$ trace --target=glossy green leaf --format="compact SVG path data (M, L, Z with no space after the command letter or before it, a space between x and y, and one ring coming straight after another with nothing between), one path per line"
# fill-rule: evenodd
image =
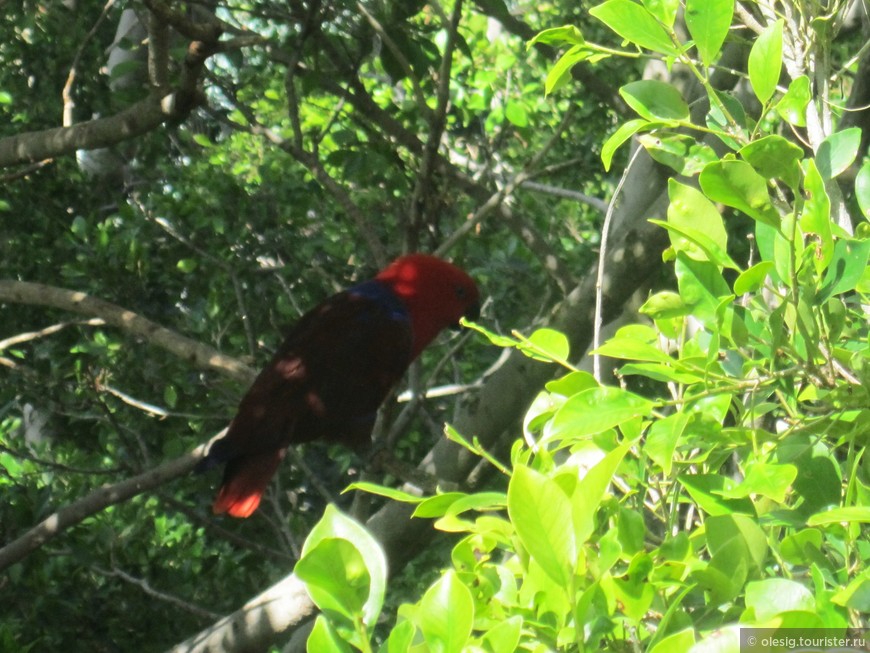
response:
M408 653L416 633L416 629L413 622L408 620L402 620L392 630L387 639L378 651L378 653ZM309 653L316 653L313 650Z
M673 27L679 6L679 0L643 0L644 7L663 24L668 27Z
M849 584L831 597L831 601L835 604L845 606L859 613L865 614L870 612L870 570L865 569L861 574L850 580Z
M855 182L855 196L862 213L865 219L870 220L870 160L864 162L857 174Z
M699 181L705 195L712 200L740 210L756 220L775 227L779 226L780 220L779 215L771 203L766 180L754 170L748 162L737 160L725 160L708 164L700 174Z
M573 573L577 553L573 530L565 526L571 523L571 504L568 497L560 486L552 480L530 468L522 465L515 468L508 487L508 514L524 547L553 581L565 586Z
M665 418L654 421L650 427L643 446L643 452L655 463L660 466L666 475L670 476L674 460L674 454L678 443L690 419L689 415L683 412L677 412Z
M602 147L601 157L605 170L609 172L614 154L619 148L623 144L639 131L645 129L651 129L654 125L648 121L643 119L632 119L622 124L605 142Z
M620 376L640 375L661 382L671 382L683 384L696 383L703 382L704 378L703 376L670 366L659 363L630 363L623 366L619 369Z
M623 85L618 91L628 105L643 118L653 122L658 121L666 124L689 120L689 107L678 90L672 85L656 80L640 80Z
M540 32L528 42L527 49L538 43L542 43L550 45L561 45L565 44L572 45L583 45L585 42L583 35L577 27L573 25L566 25L564 26L546 29Z
M728 34L734 10L734 0L686 0L685 17L686 25L698 51L704 66L710 66L715 60Z
M380 614L386 589L387 566L383 550L371 534L360 524L330 504L317 524L312 528L303 546L302 555L297 566L324 540L340 540L351 544L358 554L354 554L342 544L333 542L326 547L346 559L350 566L344 570L328 570L330 553L325 553L323 549L309 562L319 581L329 585L321 589L321 594L336 590L346 606L353 604L365 580L368 584L368 592L361 610L363 621L370 626L374 624ZM334 587L334 583L340 583L343 574L347 588Z
M370 591L370 577L362 556L357 548L348 540L337 538L324 538L319 540L315 546L307 550L295 567L295 573L304 582L313 601L322 610L340 614L352 623L362 612Z
M314 626L311 631L307 640L306 649L307 653L351 653L352 647L345 641L341 637L327 619L322 614L317 616Z
M654 320L659 320L684 316L690 312L690 308L685 305L679 294L671 291L661 291L648 298L646 302L640 307L639 312L649 317Z
M746 585L746 607L753 610L755 618L759 621L766 621L783 612L792 611L801 611L814 612L816 607L815 600L811 591L800 583L782 578L768 578L758 581L751 582Z
M767 179L781 179L793 189L798 189L801 173L799 162L804 156L803 149L779 135L771 135L755 140L738 150L740 156L747 162L761 175Z
M779 503L784 502L787 493L797 475L798 471L794 465L787 464L755 463L747 466L745 478L735 488L722 490L722 496L730 498L738 498L750 496L755 494L767 497Z
M835 523L870 523L870 506L851 506L835 508L814 514L807 521L808 526L814 526L825 525Z
M610 0L590 9L590 14L604 23L621 37L637 46L662 54L674 56L678 54L678 50L665 30L652 14L644 7L630 0Z
M718 159L714 150L707 144L699 141L694 137L683 134L665 134L652 133L638 135L638 141L655 161L670 167L680 175L693 176L697 174L709 163Z
M755 510L751 501L747 499L727 499L721 496L721 491L734 486L734 482L730 479L716 474L683 474L678 477L678 481L683 485L700 508L710 515L726 515L736 512L740 512L755 515Z
M587 46L583 45L577 45L572 47L560 57L548 72L545 82L545 92L548 96L565 85L570 79L570 73L572 68L577 64L589 58L591 53Z
M730 289L725 281L719 268L716 264L706 261L696 261L687 257L684 253L679 252L674 266L680 294L684 302L692 308L692 314L707 325L718 325L719 315L719 306L723 298L730 296Z
M830 297L854 290L865 274L870 263L870 239L864 240L840 239L835 243L832 257L822 282L821 288L819 292L818 301L823 301Z
M720 213L714 204L695 188L670 179L668 183L668 192L670 201L667 212L668 226L677 228L669 233L672 245L676 251L685 251L687 255L698 260L713 260L719 264L737 269L734 263L727 254L727 233Z
M800 76L790 82L787 92L774 107L781 118L790 124L797 127L806 127L806 109L811 99L810 79L806 76Z
M800 217L800 226L805 235L810 237L810 241L806 244L814 249L812 259L816 272L820 273L827 268L834 254L834 245L831 222L831 203L825 188L824 181L816 168L814 161L810 159L807 164L804 186L805 196L804 209Z
M422 497L405 492L397 488L388 487L368 482L361 481L349 485L343 492L357 490L380 496L401 502L418 504L424 500Z
M529 119L527 110L520 102L508 102L504 110L506 119L515 126L523 129L529 125Z
M847 169L855 160L861 140L861 128L853 127L833 133L822 141L816 153L816 163L820 174L826 179L832 179Z
M755 40L749 54L748 69L751 85L755 94L763 105L767 103L773 95L779 81L782 65L782 49L783 21L778 19L775 23L768 25Z
M724 144L734 150L738 150L749 138L748 133L746 112L740 100L732 94L716 91L715 95L719 102L711 102L710 108L706 117L706 124Z
M768 276L774 270L774 265L772 261L763 261L740 273L735 281L733 287L735 295L742 295L749 292L754 292L761 288Z
M599 433L616 426L635 417L646 417L652 409L653 403L639 396L615 387L591 388L569 398L555 414L551 423L548 438L563 437L577 437Z
M498 623L488 630L483 636L483 641L487 647L487 651L494 653L514 653L518 647L523 624L523 618L519 615L514 615L505 620Z
M570 351L570 345L567 337L562 333L556 330L548 328L540 328L533 332L528 339L533 351L539 355L538 357L544 360L553 361L565 360L569 357Z
M734 538L739 540L746 553L750 572L756 572L763 568L769 547L766 534L758 524L757 520L745 514L734 513L708 517L705 523L705 529L707 546L714 555L724 550Z
M461 653L468 641L474 619L474 603L470 592L453 570L448 570L433 586L429 588L421 599L418 625L429 650L441 653Z
M633 442L627 441L608 453L597 464L592 467L580 481L572 497L572 513L575 532L575 539L577 543L585 543L594 532L595 517L604 496L613 479L614 474L631 446Z
M658 641L649 651L649 653L687 653L692 648L695 641L695 634L693 628L687 628L676 633L667 636Z

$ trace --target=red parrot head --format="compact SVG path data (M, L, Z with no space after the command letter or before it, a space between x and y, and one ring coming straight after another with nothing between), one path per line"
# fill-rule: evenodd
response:
M406 306L410 315L413 338L412 360L445 328L457 324L462 316L476 319L479 311L479 292L473 280L463 270L434 256L423 254L410 254L399 258L377 275L377 279L385 283Z

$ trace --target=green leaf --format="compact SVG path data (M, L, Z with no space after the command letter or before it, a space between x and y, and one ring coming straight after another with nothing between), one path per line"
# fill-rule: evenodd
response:
M322 538L300 558L295 568L296 575L304 582L313 601L321 610L336 612L352 622L361 615L370 591L370 577L362 556L352 542L337 538Z
M679 8L679 0L643 0L643 4L646 9L662 23L667 27L672 28L674 24L677 12Z
M636 417L646 417L652 409L653 403L639 396L615 387L601 387L586 390L569 398L556 413L551 421L547 439L562 437L578 437L600 433Z
M756 511L751 501L747 499L727 499L721 496L721 491L733 487L734 483L731 479L715 474L683 474L678 477L678 481L683 485L700 508L710 515L725 515L737 512L741 512L754 515Z
M816 612L816 603L812 592L803 585L797 582L781 578L768 578L762 580L751 582L746 585L746 607L753 610L755 619L761 622L771 619L782 612L793 611L799 611Z
M739 150L740 156L746 161L760 174L767 179L782 179L793 189L797 189L799 184L801 172L799 162L803 157L803 150L793 143L778 135L770 135L751 142Z
M642 6L630 0L610 0L590 9L590 14L604 23L621 37L639 47L663 54L675 56L680 53L665 30L652 13Z
M576 45L571 48L562 55L548 72L545 82L545 94L548 96L563 86L569 81L571 69L577 64L589 58L592 53L586 45Z
M686 0L685 19L686 25L705 66L710 66L716 58L728 34L734 10L734 0Z
M769 274L773 271L774 265L772 261L762 261L743 272L738 276L734 283L733 289L735 295L742 295L749 292L754 292L761 288Z
M779 81L782 64L782 45L783 21L778 19L775 23L768 25L756 39L750 51L748 63L748 71L752 88L761 103L766 104L772 97Z
M762 569L768 552L767 536L758 524L755 518L745 514L736 513L727 515L711 516L705 521L705 533L708 547L714 556L728 546L735 539L739 540L745 553L750 572L756 572Z
M693 176L697 174L709 163L718 159L714 150L707 144L685 134L642 134L638 137L638 141L655 161L670 167L678 173L685 176Z
M835 508L812 515L807 521L807 526L817 526L843 522L848 523L870 523L870 506L850 506Z
M598 463L593 466L579 482L572 496L572 513L575 532L575 541L579 543L586 543L595 530L595 516L606 492L612 481L617 469L633 443L627 440L621 445L608 453Z
M644 129L651 129L654 125L648 121L643 119L632 119L621 125L605 142L602 147L601 157L605 170L609 171L612 161L613 156L620 146L632 137L637 132Z
M843 606L847 607L859 613L865 614L870 612L870 570L865 569L862 573L850 581L848 585L831 597L831 602Z
M581 32L575 25L566 25L564 26L546 29L540 32L527 43L527 50L537 43L553 45L560 45L564 44L575 45L583 45L585 41Z
M649 653L687 653L692 647L695 642L694 628L687 628L676 633L667 636L658 641L649 651Z
M330 504L326 509L321 519L311 530L303 546L302 556L296 566L323 541L339 539L350 543L357 552L358 558L340 544L331 544L327 546L337 550L337 555L345 556L352 568L343 571L324 569L324 567L335 566L335 558L330 563L329 556L322 549L309 564L320 574L318 578L330 585L320 592L321 596L328 594L334 589L342 597L349 601L355 596L355 589L351 587L343 588L334 584L344 574L346 582L361 583L363 578L362 572L357 565L357 560L361 560L369 579L369 590L362 609L363 622L370 626L374 625L380 613L385 594L387 573L386 560L382 549L372 535L361 525ZM312 600L317 601L312 594ZM349 592L346 597L344 591Z
M182 259L177 262L177 269L186 274L191 273L197 269L198 263L196 259Z
M824 181L816 168L814 160L810 159L807 163L807 168L804 183L804 189L806 198L803 211L800 217L800 226L805 235L813 234L814 238L807 245L816 249L812 259L817 273L821 273L828 266L834 255L834 244L831 223L831 204L826 190Z
M832 179L847 169L855 160L861 140L861 128L853 127L832 134L823 140L816 153L816 163L819 171L824 179Z
M408 653L416 632L415 624L412 621L406 620L400 622L394 627L386 641L377 652L379 653ZM316 653L316 651L310 651L310 653Z
M723 497L736 498L746 497L755 494L761 495L780 503L784 502L787 493L797 475L798 471L794 465L788 464L755 463L747 466L746 475L743 481L734 488L721 491Z
M360 481L350 484L342 493L354 490L358 490L391 499L400 502L416 504L423 502L425 498L405 492L396 488L388 487L369 482Z
M864 162L856 176L855 185L855 194L858 204L865 219L870 220L870 160Z
M840 239L835 243L832 257L822 283L817 300L824 301L830 297L850 291L856 288L866 271L870 257L870 239L864 240Z
M520 465L515 468L508 487L508 512L523 546L553 581L564 586L568 584L573 573L577 553L573 530L565 526L571 523L572 515L571 503L563 490L556 482L524 465Z
M691 307L693 315L708 326L718 326L719 314L719 306L723 299L730 295L730 289L724 279L718 266L708 261L696 261L687 257L684 253L678 252L674 266L674 270L677 277L679 292L685 304Z
M734 160L724 160L708 164L700 174L699 181L705 195L711 200L725 204L739 210L760 222L776 227L780 225L780 217L772 204L768 193L766 180L744 161Z
M727 233L719 210L697 189L670 178L668 184L669 204L667 214L667 225L678 228L676 234L670 232L672 246L678 251L685 251L687 255L698 260L713 260L719 264L738 269L727 253ZM694 234L690 238L680 234ZM712 254L715 258L709 259Z
M556 330L548 328L541 328L532 333L528 339L534 350L541 355L537 357L543 360L552 361L566 360L569 356L570 352L570 345L567 336Z
M667 124L675 124L689 119L689 107L677 89L670 84L656 80L641 80L626 84L619 89L620 94L629 106L637 112L641 117L651 121L657 121Z
M654 462L661 467L665 474L669 476L671 472L677 443L684 432L690 418L686 413L679 412L662 419L654 421L650 427L643 446L643 452Z
M322 614L317 616L314 626L311 631L307 640L306 649L309 653L351 653L353 650L349 644L342 639L338 633L326 618Z
M690 310L683 302L681 297L677 293L670 291L661 291L648 298L646 302L640 307L639 312L649 317L654 320L668 319L683 316L689 314Z
M704 381L704 377L697 374L677 369L668 365L657 363L632 363L622 366L619 370L620 376L639 375L644 376L651 379L663 382L672 382L684 384L699 383Z
M529 122L528 113L525 107L520 102L508 102L505 108L505 116L509 122L518 127L523 128L528 126Z
M781 118L793 126L802 127L806 127L806 109L811 99L810 79L806 76L800 76L790 82L788 90L781 100L776 104L774 108Z
M523 618L517 614L514 615L498 623L491 628L483 636L483 641L487 646L486 650L495 653L513 653L517 648L520 639L523 623Z
M470 636L474 619L474 602L470 591L459 579L455 571L451 569L446 572L436 583L427 590L420 602L419 621L418 625L429 650L440 653L461 653Z

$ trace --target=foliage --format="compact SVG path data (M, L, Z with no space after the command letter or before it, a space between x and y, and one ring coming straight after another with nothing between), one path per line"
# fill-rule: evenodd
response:
M703 88L710 110L696 123L680 90L655 79L628 83L619 92L639 117L622 124L601 151L605 164L630 134L648 133L640 142L650 155L684 177L670 179L667 220L658 222L671 238L665 257L673 267L677 287L652 294L640 310L651 322L623 327L594 353L626 361L618 370L620 386L606 385L567 364L564 341L550 330L517 340L471 325L495 343L569 367L567 374L547 384L529 411L507 468L448 428L448 435L493 461L504 475L506 490L471 493L453 491L422 498L371 485L353 486L415 505L415 518L435 518L436 529L461 535L452 550L451 564L417 601L402 605L378 651L500 651L597 650L694 651L740 651L739 627L844 629L867 625L870 547L870 462L866 456L870 426L870 267L870 228L864 187L855 188L858 219L854 233L836 219L837 177L859 161L860 133L848 128L825 135L811 152L793 144L780 132L806 123L809 99L799 76L785 89L779 87L783 21L772 22L753 43L747 77L761 109L756 118L739 97L717 92L709 76L731 25L732 2L687 2L685 16L692 42L680 40L673 28L677 4L608 0L590 11L637 50L686 67ZM309 644L309 651L375 650L374 640L354 626L364 619L361 609L338 613L328 608L344 588L340 571L311 593L323 610ZM575 27L561 27L538 34L537 39L569 48L548 76L548 89L558 88L574 63L625 53L589 43ZM750 218L757 248L745 262L735 262L734 230L717 203ZM378 553L348 540L354 563L377 575ZM357 592L371 604L382 602L382 577ZM331 535L342 518L331 510L318 527ZM315 548L299 564L326 565ZM688 140L709 136L712 140L687 149Z

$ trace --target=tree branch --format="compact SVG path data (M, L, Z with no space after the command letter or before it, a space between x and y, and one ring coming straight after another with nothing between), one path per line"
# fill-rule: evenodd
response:
M0 302L15 303L51 307L84 315L99 317L109 324L123 329L151 344L158 346L201 368L215 370L246 383L252 382L256 371L234 358L225 355L210 347L165 328L138 314L103 300L95 298L83 293L37 283L9 280L0 280Z

